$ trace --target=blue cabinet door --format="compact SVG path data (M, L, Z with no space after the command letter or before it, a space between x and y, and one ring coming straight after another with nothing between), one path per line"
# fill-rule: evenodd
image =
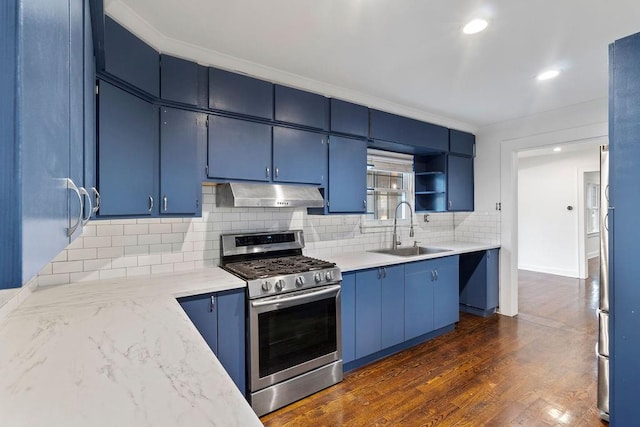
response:
M217 315L218 306L215 294L208 294L206 295L198 295L178 299L178 301L185 312L198 331L212 350L214 354L218 354L218 313Z
M370 110L370 120L371 138L408 145L426 151L447 152L449 148L449 132L447 128L429 123L423 122L413 119L377 110Z
M263 181L269 181L271 177L271 139L272 131L270 125L211 115L209 119L208 136L208 176L212 178Z
M217 337L218 349L217 356L223 366L243 395L246 395L245 328L245 293L244 289L236 289L217 293L218 313L217 324L218 328Z
M381 293L381 348L387 348L400 343L404 341L404 301L405 273L404 264L382 268Z
M161 113L160 140L160 214L183 214L192 215L197 212L201 191L199 168L200 164L198 156L198 123L199 113L183 110L162 107Z
M640 264L637 260L636 249L638 241L638 213L640 209L640 198L638 194L640 146L637 139L640 131L640 33L616 41L610 48L610 117L609 121L610 191L609 229L610 233L610 328L610 419L613 426L633 425L637 423L638 399L640 392L640 370L637 365L640 358L640 288L637 281L640 276Z
M330 99L330 130L333 132L346 134L363 137L368 137L369 133L369 111L367 107L359 105L336 99Z
M375 353L381 349L381 289L380 274L378 269L372 269L356 272L356 309L355 313L356 317L356 359Z
M238 74L214 68L209 68L209 108L268 119L273 119L273 84L269 82Z
M366 213L366 176L367 150L366 141L358 140L335 136L331 136L329 146L329 176L328 189L329 203L328 210L332 213Z
M275 85L275 121L290 123L326 130L329 128L329 103L326 97L301 90L283 86Z
M447 187L448 211L474 211L474 184L473 157L466 157L454 155L447 155Z
M433 311L434 299L434 277L428 262L421 262L405 265L405 306L404 329L405 340L409 340L424 334L430 332L434 329L434 315Z
M475 136L469 133L452 129L449 129L449 153L456 154L473 157L475 153Z
M436 276L434 283L434 298L433 302L434 312L434 329L438 329L458 322L459 318L459 275L457 257L446 257L455 259L455 262L445 264L434 269Z
M158 160L158 108L132 95L105 82L100 82L99 105L98 175L101 198L100 215L129 215L144 216L157 212L158 202L155 188Z
M351 361L355 360L355 333L356 329L355 308L356 277L355 273L342 273L341 296L341 305L342 343L343 363L347 363Z
M3 220L3 229L12 229L6 241L3 236L0 253L1 287L13 287L20 286L34 276L48 262L70 243L66 233L69 222L69 203L79 203L67 188L64 180L70 174L70 136L78 137L76 130L70 131L70 35L69 0L54 0L45 2L3 2L1 15L3 53L7 49L16 56L3 58L2 81L7 83L5 100L12 100L2 112L2 132L11 128L15 122L15 129L1 141L3 147L1 164L10 174L6 180L0 179L2 190L0 216ZM4 211L15 209L12 223L5 223ZM5 260L11 261L11 266L5 269ZM9 43L19 47L19 53ZM15 32L6 35L6 30ZM74 39L74 50L78 47Z
M325 173L328 153L327 152L326 135L312 132L288 128L274 127L273 132L273 182L292 183L323 184L325 180Z
M492 249L487 251L486 255L487 257L487 282L486 291L487 295L486 300L486 309L493 309L499 306L499 249Z
M178 102L191 105L198 105L199 98L198 65L193 62L167 55L161 55L160 61L161 67L161 71L160 84L161 88L160 93L163 100Z
M105 71L154 96L159 97L159 75L160 69L158 52L145 43L109 17L105 15L104 28L104 39Z
M83 42L84 54L84 104L83 108L84 120L84 186L89 192L92 199L92 206L95 207L98 201L95 191L97 186L96 177L96 97L95 88L96 84L95 73L95 62L93 50L93 36L91 22L90 0L84 0L84 38Z

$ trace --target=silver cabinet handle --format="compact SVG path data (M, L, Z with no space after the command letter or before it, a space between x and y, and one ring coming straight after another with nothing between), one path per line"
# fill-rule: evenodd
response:
M266 178L269 178L270 176L270 168L268 167L266 167Z
M433 269L431 272L431 281L434 281L435 279L435 275Z
M166 212L168 209L168 200L167 196L163 196L163 210Z
M435 275L435 280L437 281L439 278L438 270L436 270L434 271Z
M90 189L94 194L96 202L95 206L93 207L92 212L93 214L97 213L100 207L100 195L98 191L95 187L91 187L91 189Z
M149 200L149 207L148 211L151 212L152 212L154 205L154 200L152 196L150 195L148 196Z
M605 197L608 203L610 201L609 198L609 186L608 184L605 188Z
M88 223L93 213L93 209L91 197L89 193L84 187L80 187L79 192L87 199L89 208L88 207L88 212L87 216L83 218L81 223L83 227ZM84 209L84 203L83 205L83 211Z
M210 310L208 311L213 312L215 309L215 297L213 294L210 298Z
M448 202L448 209L451 209L452 207L452 202L450 199Z
M367 203L366 199L364 200L363 201L363 208L367 209L366 208L367 206Z
M276 167L275 170L275 177L277 178L279 175L279 168Z
M377 271L377 279L381 279L382 275L381 268L378 268Z
M67 237L71 237L77 229L81 223L83 218L83 199L79 189L75 184L70 178L66 178L67 189L72 190L76 195L78 199L80 207L78 217L76 223L68 228L67 229Z

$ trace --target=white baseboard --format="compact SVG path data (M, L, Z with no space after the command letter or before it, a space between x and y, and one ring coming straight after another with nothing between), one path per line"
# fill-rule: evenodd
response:
M542 266L523 264L519 264L517 269L549 274L562 276L574 278L579 278L578 270L556 268L552 267Z

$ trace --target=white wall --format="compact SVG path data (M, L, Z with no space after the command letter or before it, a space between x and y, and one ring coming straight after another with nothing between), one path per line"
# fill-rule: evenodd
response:
M518 162L518 268L528 270L579 278L579 240L582 236L579 232L580 215L585 215L580 207L579 194L585 190L579 175L583 169L594 171L599 167L599 146L588 146L583 150L520 158ZM568 205L574 209L568 210Z
M475 201L477 210L488 211L495 209L495 202L502 202L500 241L501 245L500 266L500 310L502 314L513 316L518 313L517 270L517 152L526 149L561 143L568 143L593 138L602 138L607 136L608 100L604 98L519 119L487 126L479 130L476 135L477 153L475 164Z

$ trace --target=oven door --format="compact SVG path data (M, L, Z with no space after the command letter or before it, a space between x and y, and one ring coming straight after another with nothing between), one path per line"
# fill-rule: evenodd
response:
M250 377L251 381L250 389L254 392L324 365L341 359L342 353L340 302L340 284L333 285L250 301L249 305Z

